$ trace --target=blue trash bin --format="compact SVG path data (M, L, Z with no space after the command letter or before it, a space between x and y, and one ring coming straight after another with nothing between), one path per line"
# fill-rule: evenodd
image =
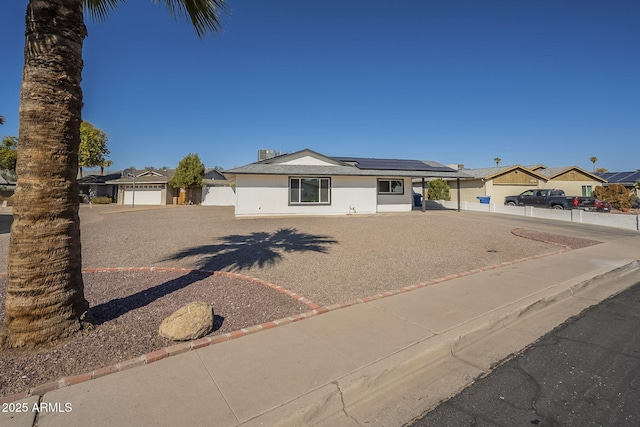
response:
M422 195L418 193L414 193L413 196L414 206L417 207L421 207L422 203Z
M481 204L490 204L490 196L488 196L484 197L480 196L475 197L478 199Z

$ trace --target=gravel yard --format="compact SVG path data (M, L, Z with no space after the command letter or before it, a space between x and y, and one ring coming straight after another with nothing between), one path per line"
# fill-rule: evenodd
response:
M502 225L483 223L445 211L367 216L292 218L234 219L232 208L188 206L118 212L117 206L97 206L90 210L84 205L81 211L84 268L131 267L169 267L236 272L282 286L321 306L357 299L469 270L559 250L555 243L576 248L598 242L508 228ZM82 336L53 348L37 350L0 350L0 397L20 392L63 376L79 374L139 356L173 343L158 336L157 329L161 320L186 303L198 300L210 302L216 315L216 328L211 335L224 333L308 311L308 306L268 287L245 280L204 274L144 270L127 272L85 273L85 293L98 324ZM9 235L6 215L0 215L0 264L6 266ZM0 276L0 299L4 304L7 276ZM5 317L2 303L0 317Z

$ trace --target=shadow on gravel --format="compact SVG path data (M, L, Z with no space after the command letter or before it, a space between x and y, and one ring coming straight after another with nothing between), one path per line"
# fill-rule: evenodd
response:
M230 235L221 238L221 243L213 245L203 245L185 249L164 260L169 261L181 259L187 257L197 257L201 259L196 261L198 268L210 271L225 270L237 270L248 269L255 266L262 268L266 265L273 265L280 261L284 252L310 252L327 253L329 245L337 244L337 241L328 236L316 235L305 233L301 233L292 228L284 228L272 233L266 232L256 232L245 235Z
M108 302L91 307L89 311L90 316L89 321L95 324L101 324L115 319L131 311L145 306L171 293L184 288L209 276L210 274L197 271L192 271L182 276L174 279L125 297L114 299ZM222 325L224 318L219 317L214 320L214 330L219 329Z
M338 243L327 236L300 233L295 229L281 229L273 233L257 232L246 235L230 235L222 238L222 243L214 245L206 245L185 249L166 259L175 260L191 256L197 256L202 258L197 268L210 271L249 268L256 265L261 267L279 262L282 258L282 253L312 251L326 254L329 245ZM145 306L167 295L184 288L210 275L201 271L191 271L185 275L158 285L125 297L114 299L110 301L90 308L90 321L95 324L101 324L118 318L131 311ZM219 329L222 325L224 318L217 316L214 320L214 330Z

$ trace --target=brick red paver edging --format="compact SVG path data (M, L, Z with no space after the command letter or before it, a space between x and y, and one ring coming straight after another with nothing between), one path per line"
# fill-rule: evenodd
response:
M6 396L0 398L0 403L7 403L23 399L32 396L41 396L48 392L71 385L87 381L117 372L151 363L183 353L249 335L261 331L270 329L340 309L380 299L407 292L455 279L499 268L567 252L571 249L564 245L556 244L564 248L560 250L470 270L465 272L453 274L391 291L381 293L371 296L322 307L284 288L256 278L236 273L218 271L194 270L182 268L152 267L89 268L82 271L87 273L137 271L182 272L186 273L194 271L246 280L261 284L286 294L308 305L312 309L307 312L268 322L219 335L209 336L192 341L179 343L148 353L144 355L85 373L66 377L34 387L28 391ZM3 272L0 276L6 276L7 272Z

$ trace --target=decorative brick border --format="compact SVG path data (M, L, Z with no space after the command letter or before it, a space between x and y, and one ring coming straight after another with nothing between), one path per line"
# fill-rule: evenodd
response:
M218 271L194 270L182 268L150 267L87 268L82 270L89 273L106 272L141 271L180 272L188 273L194 271L206 274L223 276L246 280L266 286L286 294L310 307L310 311L223 334L204 337L197 340L175 344L117 364L101 368L82 374L66 377L34 387L28 391L6 396L0 398L0 403L7 403L23 399L32 396L41 396L48 392L71 385L77 384L117 372L149 364L176 355L245 336L264 330L270 329L340 309L381 299L433 285L483 272L563 253L571 249L567 246L552 242L544 242L560 246L564 249L501 263L450 275L371 296L322 307L293 292L282 287L253 277L235 273ZM0 276L7 276L5 271Z

